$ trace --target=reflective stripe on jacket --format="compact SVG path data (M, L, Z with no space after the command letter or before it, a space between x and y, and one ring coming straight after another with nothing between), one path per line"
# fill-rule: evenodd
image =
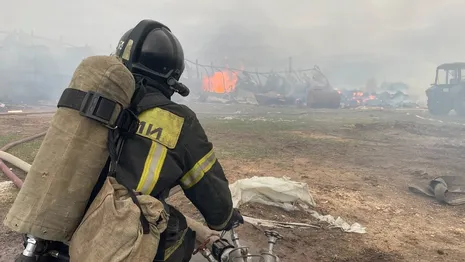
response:
M210 143L194 112L184 105L180 105L171 101L156 89L150 89L137 104L137 108L140 124L137 134L131 138L127 139L122 149L117 168L116 179L144 194L149 194L163 200L168 190L179 184L188 198L202 214L211 229L220 230L226 226L232 214L232 201L227 179L222 168L215 155L212 143Z

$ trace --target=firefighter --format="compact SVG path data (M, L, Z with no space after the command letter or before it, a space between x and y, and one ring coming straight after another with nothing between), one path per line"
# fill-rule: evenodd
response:
M238 210L232 208L232 198L223 169L215 155L212 144L208 139L202 126L193 111L186 106L171 101L172 95L176 92L184 96L188 95L189 89L178 81L185 67L183 49L178 40L167 26L153 20L143 20L135 27L124 34L119 42L115 55L121 58L123 62L133 74L136 81L136 91L132 101L132 108L138 116L140 123L137 134L126 140L122 148L116 169L116 179L139 193L150 195L162 201L170 216L167 229L162 235L155 261L189 261L194 250L195 233L188 228L185 217L173 207L165 202L171 188L179 184L187 197L201 213L212 230L229 230L238 223L243 224L243 219Z

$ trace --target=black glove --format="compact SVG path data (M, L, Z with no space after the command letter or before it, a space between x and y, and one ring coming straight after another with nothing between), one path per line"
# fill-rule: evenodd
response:
M235 208L234 208L232 212L231 218L230 219L227 225L223 230L228 231L235 227L239 224L243 224L244 222L244 220L239 210Z

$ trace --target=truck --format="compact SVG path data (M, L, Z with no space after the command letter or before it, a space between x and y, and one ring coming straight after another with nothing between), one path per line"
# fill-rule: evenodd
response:
M436 70L435 82L426 90L427 100L427 105L429 112L433 115L448 115L453 110L460 116L465 117L465 62L455 62L453 63L445 63L438 66Z

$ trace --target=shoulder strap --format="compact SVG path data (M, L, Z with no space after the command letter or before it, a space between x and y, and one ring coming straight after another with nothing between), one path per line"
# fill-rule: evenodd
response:
M58 108L63 107L73 109L79 112L80 115L94 120L101 123L110 129L118 129L124 135L135 133L139 125L137 117L133 111L129 109L124 109L122 105L116 101L107 98L98 93L90 91L86 92L81 90L70 88L66 88L62 94L57 105ZM115 114L119 115L116 119L112 119Z
M109 127L114 127L117 122L111 122L111 119L115 112L116 111L123 111L122 105L117 102L107 98L97 93L91 91L87 92L81 90L70 88L66 88L63 92L61 96L57 105L58 108L63 107L69 108L74 110L79 111L80 115L90 118L104 124Z
M109 156L110 162L109 167L108 176L115 176L118 163L126 137L120 133L118 129L109 129L108 140L107 146L109 151ZM119 181L127 190L133 202L136 204L140 211L140 220L143 230L143 234L149 234L150 232L149 222L144 215L139 202L133 190L126 185L126 184Z

